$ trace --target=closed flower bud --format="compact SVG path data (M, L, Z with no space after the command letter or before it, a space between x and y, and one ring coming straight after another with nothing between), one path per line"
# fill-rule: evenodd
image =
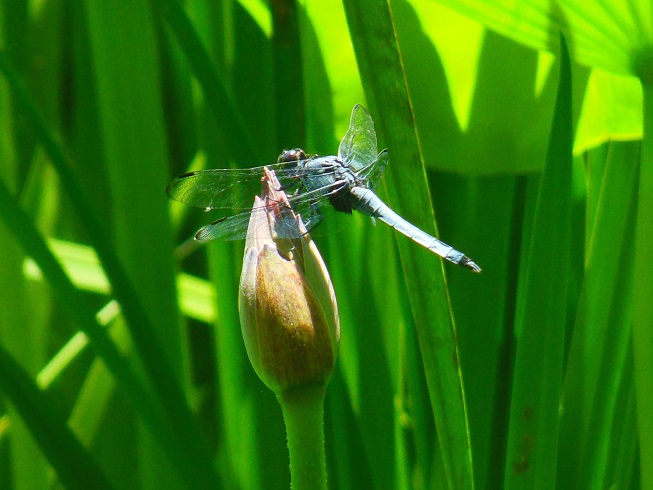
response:
M277 232L280 226L287 231L290 222L300 230L302 223L291 211L286 198L273 174L269 172L264 180L263 198L256 197L248 231L240 286L239 307L242 331L249 359L258 375L269 388L279 395L295 388L326 385L330 379L336 359L339 339L339 326L334 292L325 266L313 242L306 233L300 238L283 238ZM298 234L285 232L286 237Z

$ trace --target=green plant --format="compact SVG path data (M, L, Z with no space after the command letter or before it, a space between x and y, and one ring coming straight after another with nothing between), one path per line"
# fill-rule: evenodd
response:
M388 147L390 161L380 193L400 214L429 232L438 224L438 235L476 260L483 269L481 277L449 265L387 229L354 215L343 233L314 237L329 269L338 299L342 335L338 362L325 399L327 479L332 488L566 488L649 487L653 477L651 354L653 236L651 232L651 51L653 32L650 2L518 2L458 0L274 2L222 0L156 0L152 2L0 2L0 391L0 488L106 485L122 488L287 488L290 480L282 416L274 396L263 389L246 358L237 312L237 288L243 244L213 243L178 262L174 249L210 218L169 203L164 190L169 179L192 168L262 165L273 161L283 148L302 147L309 153L334 154L354 103L363 102L374 117L381 148ZM570 47L567 66L560 34Z

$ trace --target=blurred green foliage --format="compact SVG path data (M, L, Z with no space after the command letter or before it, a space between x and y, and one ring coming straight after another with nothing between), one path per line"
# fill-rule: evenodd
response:
M0 0L0 481L0 488L289 488L288 458L281 409L249 365L241 337L236 303L243 243L212 243L180 261L174 249L211 218L168 201L164 189L171 178L190 169L265 165L285 148L302 147L312 154L335 154L355 103L365 104L375 121L381 147L389 149L390 163L379 195L410 221L437 235L480 263L480 277L446 263L382 226L355 215L342 233L315 238L334 279L342 332L339 360L324 405L328 476L331 488L650 488L653 480L653 340L653 141L653 55L653 4L648 0L624 2L468 0L318 0L185 0L121 1Z

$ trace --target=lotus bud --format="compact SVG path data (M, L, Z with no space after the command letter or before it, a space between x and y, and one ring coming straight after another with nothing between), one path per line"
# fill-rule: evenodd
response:
M263 382L278 395L300 387L325 386L331 377L337 355L339 336L339 322L334 291L324 263L298 216L294 214L274 174L267 170L263 182L263 195L255 198L246 241L243 267L240 284L239 307L242 332L250 362ZM290 225L300 231L288 232Z

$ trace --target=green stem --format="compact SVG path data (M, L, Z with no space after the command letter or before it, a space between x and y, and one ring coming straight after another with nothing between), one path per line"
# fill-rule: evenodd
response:
M306 388L293 390L279 395L278 399L282 409L285 421L290 458L291 480L291 489L296 490L327 490L323 421L323 408L326 386L313 386Z

